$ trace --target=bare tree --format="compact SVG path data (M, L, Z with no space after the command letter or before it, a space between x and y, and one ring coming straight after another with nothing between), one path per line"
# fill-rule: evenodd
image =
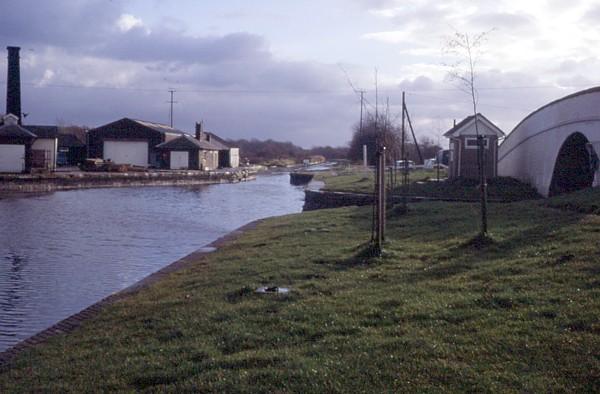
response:
M484 158L484 141L479 132L479 123L477 106L478 100L478 94L476 86L477 68L477 64L482 52L482 46L485 42L489 33L494 30L492 30L471 36L467 33L455 32L452 36L447 39L444 52L449 55L453 56L458 60L453 64L449 65L449 69L448 75L449 79L456 82L459 88L470 96L472 104L475 123L475 127L478 144L477 160L480 185L480 196L481 212L480 237L486 237L488 231L487 208L487 182L485 173Z

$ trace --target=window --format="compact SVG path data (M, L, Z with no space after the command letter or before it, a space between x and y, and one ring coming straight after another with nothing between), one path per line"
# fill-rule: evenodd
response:
M465 148L468 149L477 149L478 145L477 139L476 137L474 138L466 138L465 141ZM489 138L483 138L483 144L485 149L489 149Z

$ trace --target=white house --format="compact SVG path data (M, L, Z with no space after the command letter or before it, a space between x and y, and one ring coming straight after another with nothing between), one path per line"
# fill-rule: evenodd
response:
M58 144L58 126L23 125L23 127L37 136L32 146L32 168L43 169L53 171L56 169L56 165Z
M12 114L8 114L3 117L0 127L0 172L9 173L16 173L27 172L31 167L31 147L36 137L33 133L18 125L18 117Z

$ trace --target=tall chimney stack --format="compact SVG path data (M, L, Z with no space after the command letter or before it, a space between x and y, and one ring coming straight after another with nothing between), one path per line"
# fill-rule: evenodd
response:
M196 122L195 125L196 139L200 141L203 139L203 133L202 126L202 122Z
M8 54L8 64L7 87L6 112L8 114L10 113L18 117L18 123L21 124L21 94L20 71L20 60L19 55L20 47L7 46Z

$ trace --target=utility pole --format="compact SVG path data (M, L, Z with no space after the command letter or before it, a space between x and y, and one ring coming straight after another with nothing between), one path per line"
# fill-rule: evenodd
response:
M364 95L365 91L361 89L360 94L360 104L361 102L360 111L360 118L359 129L359 133L362 134L363 130L363 117L364 99Z
M403 90L402 95L402 111L401 134L401 158L404 168L401 168L402 174L402 182L403 206L406 211L407 205L407 192L406 190L407 180L408 164L406 159L405 150L405 93Z
M386 124L385 128L387 132L387 130L390 124L389 121L389 95L386 99Z
M375 70L375 103L376 101L375 110L375 131L377 134L378 128L378 71L376 67ZM378 146L377 149L379 148Z
M439 123L438 126L437 145L439 149L436 153L436 161L435 161L437 169L437 181L439 185L440 177L440 167L443 149L441 148L440 139L440 135L441 131L439 128Z
M169 89L170 95L170 101L166 102L170 104L170 126L172 129L173 125L173 104L177 103L178 102L174 101L174 93L177 92L173 89Z

